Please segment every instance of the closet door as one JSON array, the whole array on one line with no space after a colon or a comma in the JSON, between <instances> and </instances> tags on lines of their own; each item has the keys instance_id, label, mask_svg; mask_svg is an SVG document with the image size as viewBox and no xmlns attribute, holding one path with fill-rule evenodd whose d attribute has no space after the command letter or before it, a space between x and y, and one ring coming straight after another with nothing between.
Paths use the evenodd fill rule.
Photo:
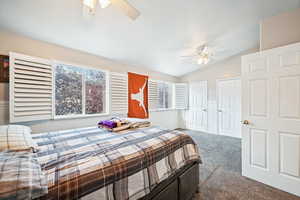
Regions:
<instances>
[{"instance_id":1,"label":"closet door","mask_svg":"<svg viewBox=\"0 0 300 200\"><path fill-rule=\"evenodd\" d=\"M187 120L186 118L187 124L187 128L194 130L203 131L207 131L208 125L208 118L207 109L208 105L207 98L207 81L200 81L198 82L194 82L190 84L189 101L189 109L187 113Z\"/></svg>"},{"instance_id":2,"label":"closet door","mask_svg":"<svg viewBox=\"0 0 300 200\"><path fill-rule=\"evenodd\" d=\"M242 58L242 113L243 117L242 144L242 158L243 162L242 171L243 175L256 180L280 189L294 194L300 196L300 95L300 43L292 45L274 49L246 56Z\"/></svg>"},{"instance_id":3,"label":"closet door","mask_svg":"<svg viewBox=\"0 0 300 200\"><path fill-rule=\"evenodd\" d=\"M241 83L240 79L225 79L223 80L218 80L217 82L218 108L218 132L219 134L228 136L241 138L241 122L240 124L241 118Z\"/></svg>"}]
</instances>

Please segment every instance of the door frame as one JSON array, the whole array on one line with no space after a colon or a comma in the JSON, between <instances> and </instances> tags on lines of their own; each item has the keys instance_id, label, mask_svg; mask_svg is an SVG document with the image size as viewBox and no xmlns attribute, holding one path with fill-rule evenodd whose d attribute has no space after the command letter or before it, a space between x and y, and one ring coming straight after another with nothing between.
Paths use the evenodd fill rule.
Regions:
<instances>
[{"instance_id":1,"label":"door frame","mask_svg":"<svg viewBox=\"0 0 300 200\"><path fill-rule=\"evenodd\" d=\"M216 109L217 115L217 134L220 135L221 135L220 132L220 128L219 121L220 123L219 111L220 107L219 109L219 100L220 102L219 95L219 82L224 81L236 80L240 80L241 82L241 76L231 76L233 77L229 77L216 79L216 97L217 111ZM242 97L242 90L241 88L241 94L240 92L241 99ZM242 117L242 108L241 110L241 119ZM242 131L241 133L241 140L242 138ZM242 104L242 99L241 100L241 106ZM241 84L242 86L242 83Z\"/></svg>"}]
</instances>

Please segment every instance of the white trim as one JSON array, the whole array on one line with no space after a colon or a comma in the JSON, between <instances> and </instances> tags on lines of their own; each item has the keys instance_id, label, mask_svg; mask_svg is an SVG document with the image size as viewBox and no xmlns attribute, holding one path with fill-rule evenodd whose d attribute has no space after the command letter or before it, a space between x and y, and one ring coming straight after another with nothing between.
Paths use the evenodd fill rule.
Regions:
<instances>
[{"instance_id":1,"label":"white trim","mask_svg":"<svg viewBox=\"0 0 300 200\"><path fill-rule=\"evenodd\" d=\"M111 72L109 71L107 71L106 74L106 80L105 93L106 97L105 102L105 113L108 114L106 115L111 114L111 93L110 89L111 91L111 86L110 82L111 80L110 76Z\"/></svg>"},{"instance_id":2,"label":"white trim","mask_svg":"<svg viewBox=\"0 0 300 200\"><path fill-rule=\"evenodd\" d=\"M76 115L70 115L60 116L56 116L54 120L67 119L83 118L98 117L102 116L106 116L110 115L110 114L106 112L107 113L92 114L88 114L82 115L84 114Z\"/></svg>"},{"instance_id":3,"label":"white trim","mask_svg":"<svg viewBox=\"0 0 300 200\"><path fill-rule=\"evenodd\" d=\"M12 55L13 57L18 55L18 54L11 52L9 54L9 101L10 99L9 108L9 120L10 120L14 118L14 113L13 115L14 109L14 100L13 102L12 98L14 95L14 72L13 68L14 64L14 59L12 59Z\"/></svg>"},{"instance_id":4,"label":"white trim","mask_svg":"<svg viewBox=\"0 0 300 200\"><path fill-rule=\"evenodd\" d=\"M70 66L80 68L86 69L95 70L106 72L109 72L109 70L104 70L106 69L99 68L95 66L87 65L78 64L70 62L61 61L59 60L54 59L51 61L55 64L53 65L61 64Z\"/></svg>"},{"instance_id":5,"label":"white trim","mask_svg":"<svg viewBox=\"0 0 300 200\"><path fill-rule=\"evenodd\" d=\"M52 80L53 78L52 85L52 119L56 118L55 117L55 111L56 113L55 106L55 100L56 94L55 85L56 79L55 74L56 66L54 62L52 62Z\"/></svg>"},{"instance_id":6,"label":"white trim","mask_svg":"<svg viewBox=\"0 0 300 200\"><path fill-rule=\"evenodd\" d=\"M86 86L85 82L86 80L86 76L82 74L82 112L84 117L86 114Z\"/></svg>"}]
</instances>

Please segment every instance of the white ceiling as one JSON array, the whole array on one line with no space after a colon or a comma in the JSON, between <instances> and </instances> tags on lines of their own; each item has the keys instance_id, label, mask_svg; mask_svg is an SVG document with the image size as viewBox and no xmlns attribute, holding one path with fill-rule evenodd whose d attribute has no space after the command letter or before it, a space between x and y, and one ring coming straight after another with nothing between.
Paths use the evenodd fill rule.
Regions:
<instances>
[{"instance_id":1,"label":"white ceiling","mask_svg":"<svg viewBox=\"0 0 300 200\"><path fill-rule=\"evenodd\" d=\"M192 54L196 48L204 43L208 43L216 53L216 58L215 62L237 54L251 48L258 47L259 41L259 20L300 6L300 0L127 0L141 11L142 15L135 22L126 17L115 7L111 7L104 9L99 8L94 17L89 19L82 17L82 12L80 0L1 0L0 9L0 27L37 39L88 52L139 67L145 67L175 76L180 76L201 68L189 59L181 57Z\"/></svg>"}]
</instances>

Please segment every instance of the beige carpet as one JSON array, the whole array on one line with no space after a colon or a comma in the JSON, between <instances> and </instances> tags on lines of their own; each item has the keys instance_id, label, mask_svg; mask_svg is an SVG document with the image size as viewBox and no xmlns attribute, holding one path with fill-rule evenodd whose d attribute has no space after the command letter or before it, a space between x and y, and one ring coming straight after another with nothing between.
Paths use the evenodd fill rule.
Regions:
<instances>
[{"instance_id":1,"label":"beige carpet","mask_svg":"<svg viewBox=\"0 0 300 200\"><path fill-rule=\"evenodd\" d=\"M191 135L198 145L202 157L203 163L200 167L200 178L199 193L196 194L193 200L300 200L300 198L295 196L260 183L241 176L241 141L234 138L214 135L193 131L184 131Z\"/></svg>"}]
</instances>

